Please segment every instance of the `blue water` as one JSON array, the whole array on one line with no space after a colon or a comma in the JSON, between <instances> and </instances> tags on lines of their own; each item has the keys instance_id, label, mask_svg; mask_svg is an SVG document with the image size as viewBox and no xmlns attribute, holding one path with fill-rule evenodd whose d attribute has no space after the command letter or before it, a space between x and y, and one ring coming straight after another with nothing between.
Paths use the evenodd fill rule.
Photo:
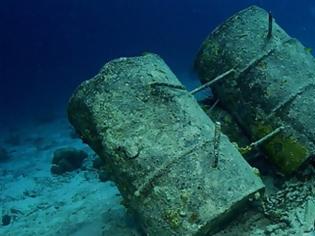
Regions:
<instances>
[{"instance_id":1,"label":"blue water","mask_svg":"<svg viewBox=\"0 0 315 236\"><path fill-rule=\"evenodd\" d=\"M76 183L70 187L64 185L46 189L46 182L40 182L40 188L36 184L41 178L51 183L56 180L50 173L50 165L53 151L60 147L67 146L89 149L78 139L72 136L73 132L65 120L56 118L65 118L67 102L74 90L81 82L94 76L105 63L114 58L139 55L143 52L154 52L162 57L188 89L198 86L198 79L193 70L193 61L202 42L213 29L237 11L254 4L271 11L278 24L292 36L297 38L308 48L315 48L315 0L134 0L0 0L0 147L8 150L11 160L0 163L0 208L22 208L23 212L28 213L33 203L27 200L34 200L34 207L41 202L41 198L61 188L60 195L73 201L66 193L77 195L77 190L88 191L85 187L100 186L99 196L105 197L104 204L111 197L118 207L120 200L116 189L111 185L105 189L98 180L91 178L94 182L90 183L84 178L71 178ZM37 186L40 190L35 198L25 196L25 190L37 190ZM25 214L17 219L17 224L21 222L31 226ZM96 214L92 208L91 216L104 214L94 201ZM33 224L39 226L49 222L39 220ZM12 205L21 200L26 200L25 209L22 204ZM58 202L50 202L50 206L59 207ZM10 141L3 144L4 137L9 137ZM69 211L61 206L60 213ZM34 186L27 185L31 180ZM3 194L5 184L7 193ZM70 189L74 186L78 189ZM22 198L14 198L15 195Z\"/></svg>"},{"instance_id":2,"label":"blue water","mask_svg":"<svg viewBox=\"0 0 315 236\"><path fill-rule=\"evenodd\" d=\"M37 116L49 116L55 114L63 114L68 99L76 86L82 81L94 76L104 63L111 59L123 56L134 56L146 51L151 51L161 55L184 83L189 87L194 87L196 79L192 69L193 59L201 43L213 28L237 11L252 4L256 4L272 12L278 23L291 35L302 41L306 46L311 48L315 46L315 2L311 0L290 1L286 0L251 0L180 0L95 0L91 1L81 0L34 0L28 1L2 0L0 10L0 24L1 28L0 47L0 121L2 125L9 122L17 124Z\"/></svg>"}]
</instances>

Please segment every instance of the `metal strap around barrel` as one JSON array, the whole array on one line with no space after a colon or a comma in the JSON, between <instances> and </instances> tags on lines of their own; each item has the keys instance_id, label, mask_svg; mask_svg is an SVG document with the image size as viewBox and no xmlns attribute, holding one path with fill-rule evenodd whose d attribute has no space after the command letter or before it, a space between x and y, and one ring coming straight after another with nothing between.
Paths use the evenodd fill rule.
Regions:
<instances>
[{"instance_id":1,"label":"metal strap around barrel","mask_svg":"<svg viewBox=\"0 0 315 236\"><path fill-rule=\"evenodd\" d=\"M211 143L211 141L207 141L199 145L197 145L193 147L189 150L177 156L178 157L168 159L168 160L161 164L162 165L158 168L144 180L144 183L138 187L138 188L134 193L134 195L139 198L142 193L147 191L151 184L153 182L160 177L168 170L171 165L179 161L180 161L181 158L188 155L192 153L198 148L200 148Z\"/></svg>"},{"instance_id":2,"label":"metal strap around barrel","mask_svg":"<svg viewBox=\"0 0 315 236\"><path fill-rule=\"evenodd\" d=\"M262 60L268 56L273 52L277 50L282 45L295 39L290 38L281 42L278 46L270 49L261 55L259 57L252 60L250 62L247 66L242 69L235 75L237 77L236 78L241 76L241 75L245 73L249 70L254 66L256 65ZM297 92L290 96L284 101L282 102L274 108L272 110L268 116L266 118L267 120L271 118L276 112L284 107L288 104L295 100L296 97L305 91L310 87L315 85L314 83L309 83L305 85L304 85L300 88L297 91Z\"/></svg>"},{"instance_id":3,"label":"metal strap around barrel","mask_svg":"<svg viewBox=\"0 0 315 236\"><path fill-rule=\"evenodd\" d=\"M315 83L308 83L308 84L301 86L297 91L275 107L273 108L268 116L266 116L266 120L268 120L272 118L278 111L284 108L289 104L293 102L299 95L303 93L308 89L312 87L314 87L315 89ZM281 42L278 46L269 50L258 58L255 59L250 62L246 67L239 71L241 72L235 76L240 76L244 73L250 69L267 56L271 53L278 49L279 47L288 42L295 40L295 39L290 38ZM306 133L307 134L304 134L308 139L313 141L314 142L315 142L314 138ZM291 123L291 127L295 129L295 123Z\"/></svg>"},{"instance_id":4,"label":"metal strap around barrel","mask_svg":"<svg viewBox=\"0 0 315 236\"><path fill-rule=\"evenodd\" d=\"M281 42L280 43L280 44L275 47L271 48L250 61L245 67L237 72L236 77L240 77L241 75L245 73L249 70L254 66L255 66L261 61L268 56L273 52L277 50L279 47L288 42L293 40L294 39L290 38L285 40Z\"/></svg>"},{"instance_id":5,"label":"metal strap around barrel","mask_svg":"<svg viewBox=\"0 0 315 236\"><path fill-rule=\"evenodd\" d=\"M272 48L263 53L259 56L253 59L249 62L247 66L240 70L237 70L233 68L230 69L217 76L213 79L196 88L191 91L190 92L191 95L193 95L199 92L221 80L232 74L234 74L235 78L237 78L250 69L257 64L266 57L270 55L273 52L278 49L279 46ZM284 41L279 44L282 45L287 42L293 40L292 38L285 40Z\"/></svg>"},{"instance_id":6,"label":"metal strap around barrel","mask_svg":"<svg viewBox=\"0 0 315 236\"><path fill-rule=\"evenodd\" d=\"M304 85L300 88L297 90L298 91L287 98L287 99L279 104L274 108L272 109L270 113L266 118L267 120L271 118L272 116L276 114L276 112L277 112L285 107L289 104L293 102L296 98L296 97L305 92L308 88L313 87L315 87L315 84L313 83L309 83L305 85Z\"/></svg>"}]
</instances>

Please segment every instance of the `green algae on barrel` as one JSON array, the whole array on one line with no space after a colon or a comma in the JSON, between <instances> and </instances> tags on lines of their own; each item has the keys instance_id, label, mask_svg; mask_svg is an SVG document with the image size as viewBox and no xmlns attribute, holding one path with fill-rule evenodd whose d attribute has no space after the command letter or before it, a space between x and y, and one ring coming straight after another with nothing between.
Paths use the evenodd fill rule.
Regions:
<instances>
[{"instance_id":1,"label":"green algae on barrel","mask_svg":"<svg viewBox=\"0 0 315 236\"><path fill-rule=\"evenodd\" d=\"M103 160L112 180L115 181L124 199L123 203L135 216L144 230L149 235L161 235L165 236L178 235L188 236L201 235L221 229L223 224L233 217L244 208L248 199L254 194L263 189L264 185L252 169L242 157L236 148L225 135L221 135L219 150L219 161L217 169L211 167L214 157L214 124L202 110L195 99L178 80L161 58L153 54L146 54L145 56L117 59L107 63L93 79L83 82L71 97L68 108L69 120L83 140L90 145Z\"/></svg>"},{"instance_id":2,"label":"green algae on barrel","mask_svg":"<svg viewBox=\"0 0 315 236\"><path fill-rule=\"evenodd\" d=\"M203 43L195 61L195 66L203 82L207 82L233 67L237 71L234 75L227 77L213 85L213 92L236 119L253 141L259 139L278 127L285 127L282 131L263 145L263 149L284 174L292 174L315 153L315 115L314 111L315 103L315 62L312 56L299 41L291 37L273 20L271 37L268 37L268 12L256 6L252 6L231 17L213 31Z\"/></svg>"}]
</instances>

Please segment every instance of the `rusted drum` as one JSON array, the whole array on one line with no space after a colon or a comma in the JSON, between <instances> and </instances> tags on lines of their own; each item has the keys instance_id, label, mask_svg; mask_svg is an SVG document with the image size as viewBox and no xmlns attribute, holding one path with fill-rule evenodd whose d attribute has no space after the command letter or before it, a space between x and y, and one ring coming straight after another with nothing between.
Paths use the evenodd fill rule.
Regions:
<instances>
[{"instance_id":1,"label":"rusted drum","mask_svg":"<svg viewBox=\"0 0 315 236\"><path fill-rule=\"evenodd\" d=\"M159 56L152 54L147 54L141 57L127 58L121 58L107 63L93 79L83 82L75 92L70 101L68 111L70 121L83 140L90 145L105 162L108 170L123 196L125 206L135 215L145 232L149 235L201 235L221 229L223 224L237 213L242 210L248 199L264 187L261 181L227 137L216 130L214 124L202 110L195 99L182 85Z\"/></svg>"},{"instance_id":2,"label":"rusted drum","mask_svg":"<svg viewBox=\"0 0 315 236\"><path fill-rule=\"evenodd\" d=\"M227 20L213 31L203 43L196 59L195 65L202 81L206 82L220 74L233 68L235 72L215 83L212 88L215 94L224 106L236 119L253 141L259 139L277 128L282 127L282 131L264 143L263 148L270 158L279 168L285 174L293 173L315 153L315 95L315 64L313 56L300 42L292 38L278 25L274 21L266 11L256 6L253 6L239 12Z\"/></svg>"}]
</instances>

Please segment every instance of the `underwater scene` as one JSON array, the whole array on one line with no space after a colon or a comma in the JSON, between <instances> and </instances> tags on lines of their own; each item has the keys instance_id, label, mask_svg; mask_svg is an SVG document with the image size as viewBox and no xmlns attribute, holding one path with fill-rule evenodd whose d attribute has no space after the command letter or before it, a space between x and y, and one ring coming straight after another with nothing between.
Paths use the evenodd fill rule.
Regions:
<instances>
[{"instance_id":1,"label":"underwater scene","mask_svg":"<svg viewBox=\"0 0 315 236\"><path fill-rule=\"evenodd\" d=\"M2 0L0 10L1 35L0 44L0 236L241 236L315 236L315 62L313 48L315 44L315 0L292 1L286 0L133 0L63 0L30 1Z\"/></svg>"}]
</instances>

